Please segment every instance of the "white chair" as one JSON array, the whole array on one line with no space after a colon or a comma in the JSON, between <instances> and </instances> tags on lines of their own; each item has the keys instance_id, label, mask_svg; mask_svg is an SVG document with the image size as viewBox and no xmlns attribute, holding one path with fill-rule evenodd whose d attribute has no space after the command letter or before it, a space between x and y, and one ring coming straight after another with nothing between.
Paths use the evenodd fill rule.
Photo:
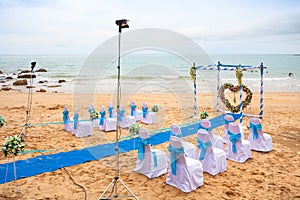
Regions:
<instances>
[{"instance_id":1,"label":"white chair","mask_svg":"<svg viewBox=\"0 0 300 200\"><path fill-rule=\"evenodd\" d=\"M148 105L145 103L143 103L142 108L142 117L141 122L142 122L146 124L152 124L156 123L157 119L156 118L156 113L154 112L149 112L148 109Z\"/></svg>"},{"instance_id":2,"label":"white chair","mask_svg":"<svg viewBox=\"0 0 300 200\"><path fill-rule=\"evenodd\" d=\"M73 116L74 124L74 129L73 134L77 137L84 137L91 136L92 134L92 125L90 121L82 122L79 121L78 109L77 111L77 108L74 112L74 118Z\"/></svg>"},{"instance_id":3,"label":"white chair","mask_svg":"<svg viewBox=\"0 0 300 200\"><path fill-rule=\"evenodd\" d=\"M234 122L230 122L228 128L229 142L226 146L225 150L227 159L242 163L246 161L248 159L252 157L250 145L250 142L241 138L240 128L239 125Z\"/></svg>"},{"instance_id":4,"label":"white chair","mask_svg":"<svg viewBox=\"0 0 300 200\"><path fill-rule=\"evenodd\" d=\"M99 119L95 119L89 118L91 119L92 127L95 128L99 128ZM95 109L93 103L88 110L88 111L90 114L90 116L94 114L94 115L97 114L96 110Z\"/></svg>"},{"instance_id":5,"label":"white chair","mask_svg":"<svg viewBox=\"0 0 300 200\"><path fill-rule=\"evenodd\" d=\"M118 116L118 121L119 127L123 128L127 128L131 126L131 125L136 123L135 118L130 116L128 116L126 115L124 107L121 104L120 106Z\"/></svg>"},{"instance_id":6,"label":"white chair","mask_svg":"<svg viewBox=\"0 0 300 200\"><path fill-rule=\"evenodd\" d=\"M167 184L171 185L176 187L184 192L190 192L203 185L204 183L203 171L201 161L191 158L185 156L181 139L172 135L170 138L170 146L169 144L170 159L171 163L168 168L168 175L166 181Z\"/></svg>"},{"instance_id":7,"label":"white chair","mask_svg":"<svg viewBox=\"0 0 300 200\"><path fill-rule=\"evenodd\" d=\"M185 155L189 157L197 159L196 158L196 149L195 145L191 144L193 143L187 142L182 140L182 142L184 149ZM180 127L177 125L174 124L170 126L170 136L174 136L178 137L182 139L182 133Z\"/></svg>"},{"instance_id":8,"label":"white chair","mask_svg":"<svg viewBox=\"0 0 300 200\"><path fill-rule=\"evenodd\" d=\"M215 147L222 149L224 148L223 144L223 140L221 136L217 134L212 133L212 131L208 129L212 128L211 127L211 124L209 120L207 119L202 119L199 124L198 126L198 130L201 129L207 130L212 141L212 145Z\"/></svg>"},{"instance_id":9,"label":"white chair","mask_svg":"<svg viewBox=\"0 0 300 200\"><path fill-rule=\"evenodd\" d=\"M70 119L68 108L65 104L64 108L63 115L64 128L62 129L68 132L73 132L73 124Z\"/></svg>"},{"instance_id":10,"label":"white chair","mask_svg":"<svg viewBox=\"0 0 300 200\"><path fill-rule=\"evenodd\" d=\"M267 152L272 150L272 138L270 134L264 133L263 134L261 123L259 119L257 118L251 118L250 121L250 132L248 136L248 141L249 139L251 149L254 150L258 151Z\"/></svg>"},{"instance_id":11,"label":"white chair","mask_svg":"<svg viewBox=\"0 0 300 200\"><path fill-rule=\"evenodd\" d=\"M99 116L100 114L99 119L99 129L101 130L105 130L105 126L106 114L105 108L102 104L100 107L100 109Z\"/></svg>"},{"instance_id":12,"label":"white chair","mask_svg":"<svg viewBox=\"0 0 300 200\"><path fill-rule=\"evenodd\" d=\"M130 116L135 118L135 121L141 121L143 117L143 113L142 111L137 109L136 106L135 102L132 100L130 103Z\"/></svg>"},{"instance_id":13,"label":"white chair","mask_svg":"<svg viewBox=\"0 0 300 200\"><path fill-rule=\"evenodd\" d=\"M161 150L159 150L151 149L151 147L149 143L149 134L147 130L143 129L141 129L139 133L138 144L138 157L134 171L145 175L149 178L154 178L167 173L167 156L165 152Z\"/></svg>"},{"instance_id":14,"label":"white chair","mask_svg":"<svg viewBox=\"0 0 300 200\"><path fill-rule=\"evenodd\" d=\"M200 129L197 134L198 150L198 154L197 158L201 161L203 169L203 171L208 173L212 175L215 175L221 172L227 171L226 170L226 155L224 150L219 148L213 147L211 139L209 135L208 131L204 130L205 129Z\"/></svg>"},{"instance_id":15,"label":"white chair","mask_svg":"<svg viewBox=\"0 0 300 200\"><path fill-rule=\"evenodd\" d=\"M114 108L112 103L109 103L108 108L108 115L105 121L104 122L104 131L112 131L116 130L117 119L116 118L114 112Z\"/></svg>"}]
</instances>

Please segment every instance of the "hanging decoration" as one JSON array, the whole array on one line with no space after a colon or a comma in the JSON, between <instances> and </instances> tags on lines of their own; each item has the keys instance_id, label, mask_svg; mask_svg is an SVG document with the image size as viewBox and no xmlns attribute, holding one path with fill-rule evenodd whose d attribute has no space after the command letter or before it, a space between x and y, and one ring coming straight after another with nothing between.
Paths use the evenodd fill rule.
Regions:
<instances>
[{"instance_id":1,"label":"hanging decoration","mask_svg":"<svg viewBox=\"0 0 300 200\"><path fill-rule=\"evenodd\" d=\"M196 77L196 68L194 64L190 69L190 76L192 81L194 81Z\"/></svg>"}]
</instances>

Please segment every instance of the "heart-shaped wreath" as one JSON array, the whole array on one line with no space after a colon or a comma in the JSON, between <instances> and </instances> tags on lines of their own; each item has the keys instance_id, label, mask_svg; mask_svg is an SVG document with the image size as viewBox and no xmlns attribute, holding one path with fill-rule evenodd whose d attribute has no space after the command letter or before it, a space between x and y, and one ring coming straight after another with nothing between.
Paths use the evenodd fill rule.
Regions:
<instances>
[{"instance_id":1,"label":"heart-shaped wreath","mask_svg":"<svg viewBox=\"0 0 300 200\"><path fill-rule=\"evenodd\" d=\"M219 96L222 102L225 106L227 108L233 113L237 113L240 112L240 105L235 106L231 104L229 100L225 97L225 90L228 89L233 92L236 93L240 90L240 86L239 85L235 86L233 84L229 83L225 83L220 87L219 92ZM246 97L244 101L242 101L242 109L246 108L250 103L252 99L252 94L253 94L249 88L247 86L243 85L242 84L243 88L243 93L244 91L246 93Z\"/></svg>"}]
</instances>

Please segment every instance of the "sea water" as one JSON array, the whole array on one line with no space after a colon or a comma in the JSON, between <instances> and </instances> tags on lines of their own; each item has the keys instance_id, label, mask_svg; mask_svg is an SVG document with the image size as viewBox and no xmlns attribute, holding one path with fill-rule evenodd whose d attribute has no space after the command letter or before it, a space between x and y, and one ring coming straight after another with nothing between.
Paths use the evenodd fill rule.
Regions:
<instances>
[{"instance_id":1,"label":"sea water","mask_svg":"<svg viewBox=\"0 0 300 200\"><path fill-rule=\"evenodd\" d=\"M40 73L36 73L37 77L34 81L36 88L45 88L49 91L53 90L61 92L72 93L80 86L83 93L87 89L95 93L108 93L116 90L118 72L117 67L118 63L118 59L114 58L108 63L101 63L101 58L93 60L92 64L88 62L90 56L80 55L60 56L48 55L31 55L25 56L15 55L0 55L0 69L3 73L0 76L2 86L12 86L12 81L3 81L8 76L15 78L21 70L29 70L31 61L37 61L36 70L40 68L45 68L48 72ZM121 57L120 81L123 91L146 92L193 92L193 83L190 79L189 71L192 64L193 60L187 60L182 56L166 53L131 53ZM284 54L213 54L206 56L204 63L195 63L196 66L201 65L215 64L219 61L224 64L237 64L259 66L262 62L265 67L263 77L264 85L264 91L277 92L300 92L300 55ZM205 92L210 91L216 91L218 71L207 71L197 70L197 84L198 90ZM252 91L259 91L261 78L259 69L253 69L243 72L243 84L246 84ZM235 71L221 71L220 76L220 84L227 82L236 83ZM66 83L62 83L60 87L51 87L51 85L58 85L58 80L66 80ZM37 82L40 80L49 82L41 84ZM17 87L21 90L25 87Z\"/></svg>"}]
</instances>

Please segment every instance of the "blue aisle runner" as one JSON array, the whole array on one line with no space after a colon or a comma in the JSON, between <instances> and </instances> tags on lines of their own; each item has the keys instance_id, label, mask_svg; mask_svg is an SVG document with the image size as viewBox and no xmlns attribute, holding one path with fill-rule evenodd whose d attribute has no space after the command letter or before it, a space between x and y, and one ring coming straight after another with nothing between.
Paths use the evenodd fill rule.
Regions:
<instances>
[{"instance_id":1,"label":"blue aisle runner","mask_svg":"<svg viewBox=\"0 0 300 200\"><path fill-rule=\"evenodd\" d=\"M52 154L39 156L25 160L20 160L16 161L16 165L17 179L23 178L40 174L47 172L52 172L60 168L72 166L106 157L115 155L115 143L108 144L102 144L91 147L78 150L74 150L67 152L61 152L56 154ZM0 164L0 184L7 182L13 181L15 179L13 171L13 162L10 163ZM138 149L137 142L137 138L130 138L132 139L124 140L119 142L119 149L120 153L128 152L134 150ZM157 145L168 141L170 136L170 130L166 130L158 133L150 137L150 144ZM190 135L195 134L197 130L198 124L193 124L181 128L183 137ZM224 125L224 114L210 120L212 127L211 129ZM235 119L239 119L239 114L232 114ZM6 170L8 166L8 171L7 178L5 181Z\"/></svg>"}]
</instances>

